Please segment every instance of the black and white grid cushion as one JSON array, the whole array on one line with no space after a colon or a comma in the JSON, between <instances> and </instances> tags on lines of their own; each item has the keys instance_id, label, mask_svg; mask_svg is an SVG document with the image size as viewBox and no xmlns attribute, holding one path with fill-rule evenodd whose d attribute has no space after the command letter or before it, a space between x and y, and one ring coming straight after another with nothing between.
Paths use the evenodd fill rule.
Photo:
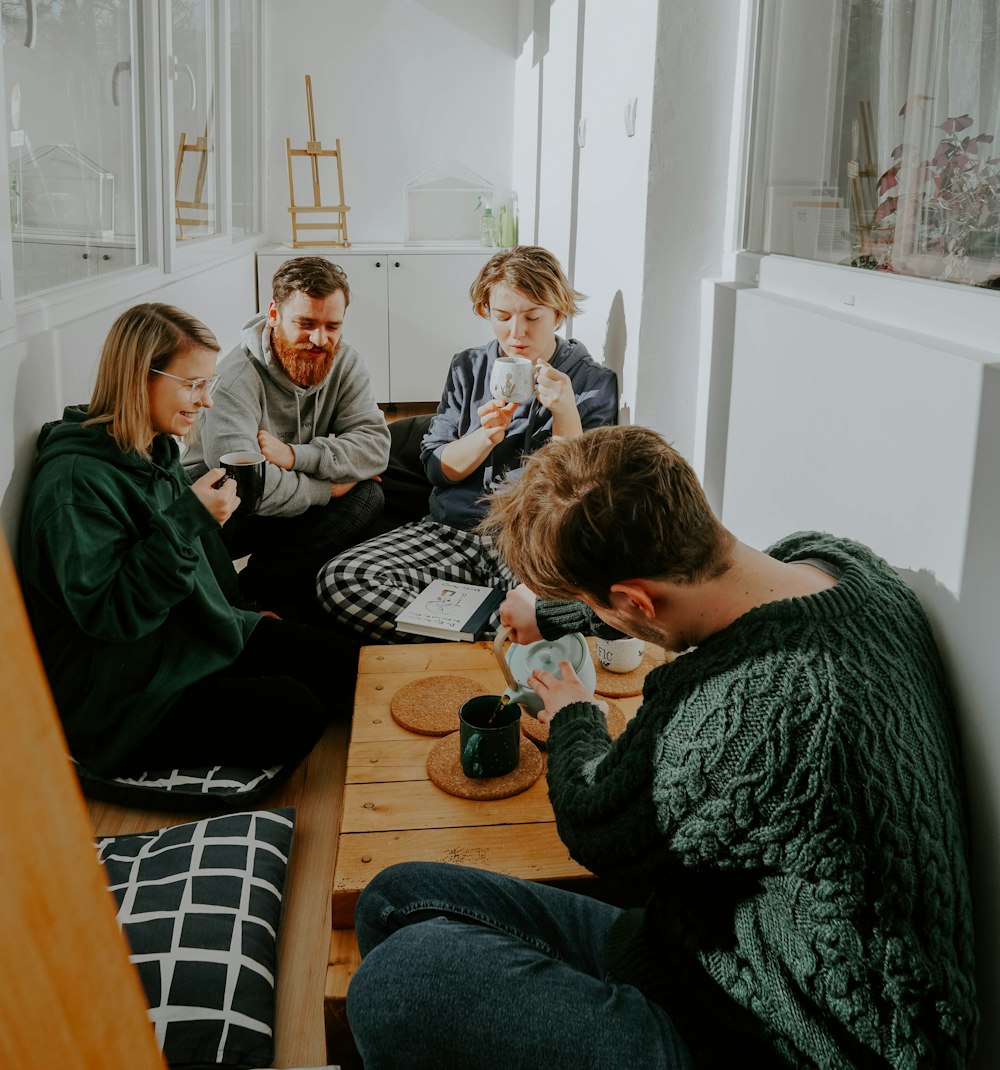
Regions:
<instances>
[{"instance_id":1,"label":"black and white grid cushion","mask_svg":"<svg viewBox=\"0 0 1000 1070\"><path fill-rule=\"evenodd\" d=\"M199 810L246 809L294 770L294 765L284 766L280 765L265 769L228 766L211 766L143 772L131 777L116 777L99 774L73 760L74 767L84 793L89 797L125 806L156 809Z\"/></svg>"},{"instance_id":2,"label":"black and white grid cushion","mask_svg":"<svg viewBox=\"0 0 1000 1070\"><path fill-rule=\"evenodd\" d=\"M151 832L98 839L96 847L118 905L118 920L123 929L149 1003L149 1016L168 1065L175 1068L218 1066L242 1068L270 1066L274 1055L273 1027L277 937L295 813L292 807L224 815Z\"/></svg>"}]
</instances>

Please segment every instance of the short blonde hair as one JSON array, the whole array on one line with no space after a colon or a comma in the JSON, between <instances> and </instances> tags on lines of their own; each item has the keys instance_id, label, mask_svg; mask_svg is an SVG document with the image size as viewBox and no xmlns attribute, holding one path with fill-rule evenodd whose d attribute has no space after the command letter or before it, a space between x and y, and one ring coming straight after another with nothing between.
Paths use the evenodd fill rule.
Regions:
<instances>
[{"instance_id":1,"label":"short blonde hair","mask_svg":"<svg viewBox=\"0 0 1000 1070\"><path fill-rule=\"evenodd\" d=\"M196 318L171 305L147 302L130 308L115 320L104 342L85 426L103 423L122 450L147 458L154 435L151 422L148 390L150 373L154 370L164 370L176 358L196 347L218 352L220 347L215 335Z\"/></svg>"},{"instance_id":2,"label":"short blonde hair","mask_svg":"<svg viewBox=\"0 0 1000 1070\"><path fill-rule=\"evenodd\" d=\"M569 284L556 257L543 247L518 246L497 253L484 265L470 288L470 295L475 313L483 318L489 318L491 292L496 285L504 283L525 293L538 305L553 309L557 314L559 322L582 312L578 303L586 298Z\"/></svg>"},{"instance_id":3,"label":"short blonde hair","mask_svg":"<svg viewBox=\"0 0 1000 1070\"><path fill-rule=\"evenodd\" d=\"M735 538L718 522L690 465L656 432L639 426L595 428L574 439L552 440L527 459L519 479L492 495L489 511L479 530L495 539L497 551L514 573L540 598L563 600L584 597L598 606L609 607L611 586L630 579L659 579L679 583L695 583L717 577L729 569Z\"/></svg>"}]
</instances>

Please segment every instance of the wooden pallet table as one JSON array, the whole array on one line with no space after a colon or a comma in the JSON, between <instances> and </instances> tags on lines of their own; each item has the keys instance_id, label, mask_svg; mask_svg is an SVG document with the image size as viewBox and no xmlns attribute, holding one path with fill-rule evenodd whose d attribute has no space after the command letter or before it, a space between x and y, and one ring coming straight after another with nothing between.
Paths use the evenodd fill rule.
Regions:
<instances>
[{"instance_id":1,"label":"wooden pallet table","mask_svg":"<svg viewBox=\"0 0 1000 1070\"><path fill-rule=\"evenodd\" d=\"M426 771L427 754L437 738L415 734L398 725L390 713L391 697L404 685L435 674L468 677L491 693L502 694L505 684L490 643L445 643L363 647L361 652L332 893L333 928L326 992L328 1059L347 1068L355 1057L343 1009L347 986L359 960L353 932L353 911L360 893L378 872L397 862L418 860L466 864L526 879L571 887L594 879L590 873L571 859L556 830L544 775L529 789L511 798L493 801L460 800L430 783ZM614 700L630 718L642 700L637 697Z\"/></svg>"}]
</instances>

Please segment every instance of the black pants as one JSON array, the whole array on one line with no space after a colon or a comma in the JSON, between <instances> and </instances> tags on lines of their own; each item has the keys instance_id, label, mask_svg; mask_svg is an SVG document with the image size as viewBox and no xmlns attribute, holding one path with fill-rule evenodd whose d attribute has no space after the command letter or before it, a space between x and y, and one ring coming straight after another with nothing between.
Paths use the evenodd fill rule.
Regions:
<instances>
[{"instance_id":1,"label":"black pants","mask_svg":"<svg viewBox=\"0 0 1000 1070\"><path fill-rule=\"evenodd\" d=\"M316 603L316 575L327 561L364 538L364 534L385 508L381 485L373 480L365 480L341 497L292 517L251 516L230 521L223 528L223 539L233 559L251 555L239 578L241 591L250 604L263 609L279 609L286 606Z\"/></svg>"},{"instance_id":2,"label":"black pants","mask_svg":"<svg viewBox=\"0 0 1000 1070\"><path fill-rule=\"evenodd\" d=\"M307 754L332 718L350 718L357 670L357 644L323 630L264 616L253 630L239 658L227 669L186 688L151 734L128 759L124 772L178 767L187 768L219 764L265 768L299 760Z\"/></svg>"}]
</instances>

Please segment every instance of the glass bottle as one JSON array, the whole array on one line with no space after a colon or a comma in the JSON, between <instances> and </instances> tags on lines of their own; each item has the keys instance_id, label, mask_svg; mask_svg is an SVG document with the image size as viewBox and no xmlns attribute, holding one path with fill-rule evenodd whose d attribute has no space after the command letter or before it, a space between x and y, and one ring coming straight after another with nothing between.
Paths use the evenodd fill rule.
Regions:
<instances>
[{"instance_id":1,"label":"glass bottle","mask_svg":"<svg viewBox=\"0 0 1000 1070\"><path fill-rule=\"evenodd\" d=\"M485 207L483 211L480 234L481 245L487 247L494 247L498 244L497 222L490 207Z\"/></svg>"}]
</instances>

